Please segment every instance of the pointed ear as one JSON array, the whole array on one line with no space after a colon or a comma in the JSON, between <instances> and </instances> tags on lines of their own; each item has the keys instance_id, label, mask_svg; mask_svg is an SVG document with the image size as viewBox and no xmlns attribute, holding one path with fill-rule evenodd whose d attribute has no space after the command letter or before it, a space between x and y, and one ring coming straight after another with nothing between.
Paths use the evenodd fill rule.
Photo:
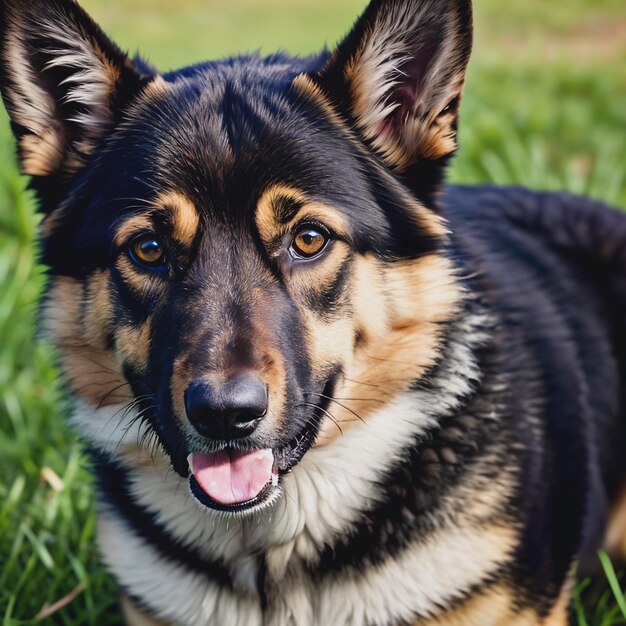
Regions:
<instances>
[{"instance_id":1,"label":"pointed ear","mask_svg":"<svg viewBox=\"0 0 626 626\"><path fill-rule=\"evenodd\" d=\"M91 152L118 120L124 105L148 80L73 0L1 0L0 6L0 86L16 137L22 172L34 177L66 178L80 169Z\"/></svg>"},{"instance_id":2,"label":"pointed ear","mask_svg":"<svg viewBox=\"0 0 626 626\"><path fill-rule=\"evenodd\" d=\"M373 0L351 32L334 53L323 70L314 78L368 144L383 157L390 167L403 173L413 164L422 160L438 160L449 156L456 148L457 112L472 44L471 0Z\"/></svg>"}]
</instances>

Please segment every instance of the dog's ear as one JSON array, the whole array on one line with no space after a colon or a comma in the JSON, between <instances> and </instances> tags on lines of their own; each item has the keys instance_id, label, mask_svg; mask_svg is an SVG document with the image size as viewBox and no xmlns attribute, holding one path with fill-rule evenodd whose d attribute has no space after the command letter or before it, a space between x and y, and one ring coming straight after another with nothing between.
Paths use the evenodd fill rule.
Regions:
<instances>
[{"instance_id":1,"label":"dog's ear","mask_svg":"<svg viewBox=\"0 0 626 626\"><path fill-rule=\"evenodd\" d=\"M471 0L373 0L347 37L332 55L324 68L314 79L372 148L378 152L393 169L401 173L420 160L437 160L449 156L456 148L457 112L472 44Z\"/></svg>"},{"instance_id":2,"label":"dog's ear","mask_svg":"<svg viewBox=\"0 0 626 626\"><path fill-rule=\"evenodd\" d=\"M115 124L125 104L148 80L73 0L1 0L0 5L0 87L16 138L22 171L41 183L52 178L56 180L66 179L82 167L89 155Z\"/></svg>"}]
</instances>

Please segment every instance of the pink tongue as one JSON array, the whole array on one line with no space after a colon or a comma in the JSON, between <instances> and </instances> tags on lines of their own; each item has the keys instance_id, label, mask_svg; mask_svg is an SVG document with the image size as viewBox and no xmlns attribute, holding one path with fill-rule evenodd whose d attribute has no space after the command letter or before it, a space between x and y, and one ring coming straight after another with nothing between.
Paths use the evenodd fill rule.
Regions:
<instances>
[{"instance_id":1,"label":"pink tongue","mask_svg":"<svg viewBox=\"0 0 626 626\"><path fill-rule=\"evenodd\" d=\"M249 451L224 450L214 454L196 453L189 455L188 460L191 471L196 480L205 493L215 501L224 504L238 504L254 499L268 483L272 481L274 458L271 449Z\"/></svg>"}]
</instances>

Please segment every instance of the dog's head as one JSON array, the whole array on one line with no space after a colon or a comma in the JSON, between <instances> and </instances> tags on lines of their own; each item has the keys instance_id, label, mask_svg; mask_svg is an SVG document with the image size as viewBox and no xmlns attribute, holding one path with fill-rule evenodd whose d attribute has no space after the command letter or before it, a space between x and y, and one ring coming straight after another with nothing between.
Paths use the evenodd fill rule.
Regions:
<instances>
[{"instance_id":1,"label":"dog's head","mask_svg":"<svg viewBox=\"0 0 626 626\"><path fill-rule=\"evenodd\" d=\"M207 506L231 511L252 509L280 494L280 478L314 446L330 445L345 429L366 427L368 416L418 379L436 362L443 328L455 311L459 295L450 264L441 250L447 230L433 203L446 162L455 149L457 113L471 42L470 0L374 0L336 52L306 59L244 57L196 66L163 77L141 62L128 59L72 0L3 0L0 86L16 137L22 170L29 176L44 215L41 227L42 259L50 270L42 311L42 328L58 349L60 366L77 403L75 422L93 448L129 465L153 462L143 439L154 440L152 454L168 461L181 476L189 475L193 493Z\"/></svg>"}]
</instances>

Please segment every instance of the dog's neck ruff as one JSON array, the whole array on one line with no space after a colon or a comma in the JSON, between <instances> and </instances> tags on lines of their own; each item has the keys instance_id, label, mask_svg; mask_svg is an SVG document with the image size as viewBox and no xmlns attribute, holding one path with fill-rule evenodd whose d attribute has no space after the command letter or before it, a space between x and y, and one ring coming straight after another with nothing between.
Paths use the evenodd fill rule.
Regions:
<instances>
[{"instance_id":1,"label":"dog's neck ruff","mask_svg":"<svg viewBox=\"0 0 626 626\"><path fill-rule=\"evenodd\" d=\"M182 623L220 624L220 605L230 595L237 600L235 613L242 616L242 624L261 623L254 616L260 609L260 571L282 589L302 582L314 568L323 549L345 535L367 512L375 509L384 493L379 486L392 471L440 420L461 411L475 390L481 376L476 351L486 342L489 319L481 313L468 313L454 324L443 358L425 384L404 393L359 425L325 446L312 448L284 479L282 496L251 516L238 517L202 508L188 492L187 481L168 469L164 458L132 468L121 462L111 465L121 478L110 491L102 482L100 538L108 564L125 588L140 597L148 598L153 609ZM463 588L460 580L416 601L422 611L434 610L435 605ZM301 619L276 623L317 624L306 616L312 608L309 602L304 608L290 607L290 613L302 613ZM115 447L109 433L101 433L104 452L110 455ZM188 602L167 600L169 592L188 597ZM93 419L77 413L74 420L82 426ZM184 607L185 614L170 615L173 606ZM479 560L475 562L474 581L482 568ZM162 549L168 541L172 548L167 555ZM114 491L124 492L124 505ZM156 566L163 559L171 561L167 566ZM117 508L133 508L120 515ZM146 567L147 562L154 562L155 567ZM421 588L413 582L412 590Z\"/></svg>"}]
</instances>

